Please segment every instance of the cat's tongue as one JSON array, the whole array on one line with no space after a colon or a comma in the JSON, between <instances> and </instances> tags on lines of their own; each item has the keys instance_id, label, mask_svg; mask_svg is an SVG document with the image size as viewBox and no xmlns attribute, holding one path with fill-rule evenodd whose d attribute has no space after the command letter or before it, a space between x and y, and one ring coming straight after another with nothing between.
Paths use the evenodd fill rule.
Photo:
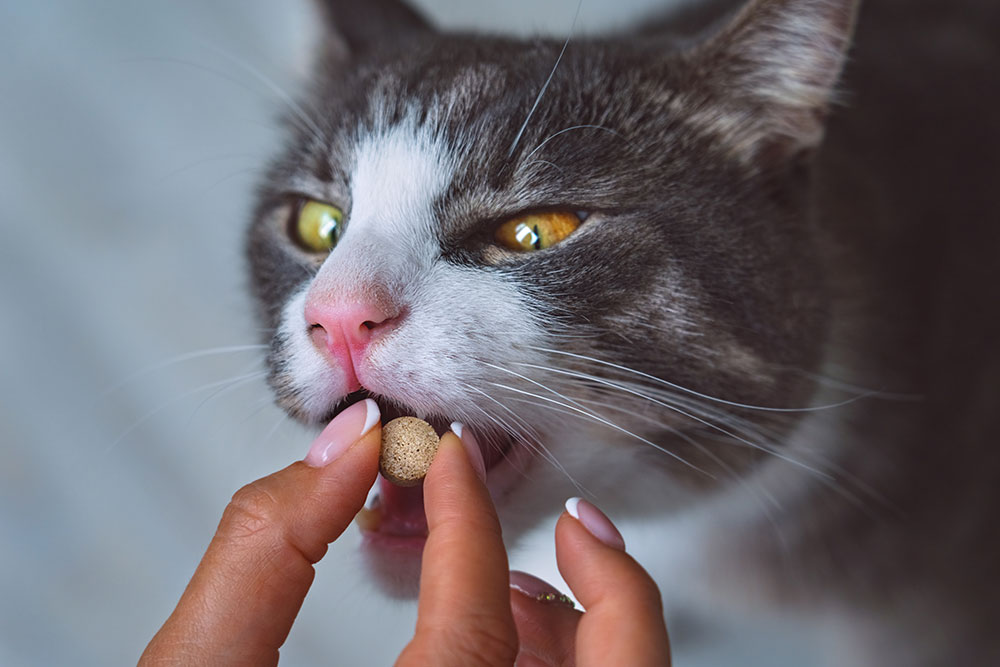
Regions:
<instances>
[{"instance_id":1,"label":"cat's tongue","mask_svg":"<svg viewBox=\"0 0 1000 667\"><path fill-rule=\"evenodd\" d=\"M391 483L380 475L377 484L377 498L370 502L358 515L356 520L366 537L383 539L395 542L418 542L422 544L428 533L427 523L423 503L423 486L403 487Z\"/></svg>"}]
</instances>

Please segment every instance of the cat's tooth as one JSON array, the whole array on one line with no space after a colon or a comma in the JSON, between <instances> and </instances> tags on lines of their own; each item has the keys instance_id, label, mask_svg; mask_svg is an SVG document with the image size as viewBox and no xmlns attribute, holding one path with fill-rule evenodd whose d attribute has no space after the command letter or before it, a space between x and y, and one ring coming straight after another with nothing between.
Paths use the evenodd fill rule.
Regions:
<instances>
[{"instance_id":1,"label":"cat's tooth","mask_svg":"<svg viewBox=\"0 0 1000 667\"><path fill-rule=\"evenodd\" d=\"M381 523L382 513L380 509L372 509L362 508L357 514L355 518L355 522L362 531L373 532L377 531Z\"/></svg>"},{"instance_id":2,"label":"cat's tooth","mask_svg":"<svg viewBox=\"0 0 1000 667\"><path fill-rule=\"evenodd\" d=\"M364 531L372 532L377 531L381 523L382 513L380 505L379 482L378 476L375 483L369 491L363 508L355 515L355 523Z\"/></svg>"},{"instance_id":3,"label":"cat's tooth","mask_svg":"<svg viewBox=\"0 0 1000 667\"><path fill-rule=\"evenodd\" d=\"M367 495L364 507L367 510L373 510L378 506L380 497L378 477L372 486Z\"/></svg>"}]
</instances>

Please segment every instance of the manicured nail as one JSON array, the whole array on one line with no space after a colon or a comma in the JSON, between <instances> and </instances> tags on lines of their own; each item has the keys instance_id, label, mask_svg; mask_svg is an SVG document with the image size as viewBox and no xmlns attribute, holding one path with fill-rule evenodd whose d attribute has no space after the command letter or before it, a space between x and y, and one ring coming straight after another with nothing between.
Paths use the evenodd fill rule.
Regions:
<instances>
[{"instance_id":1,"label":"manicured nail","mask_svg":"<svg viewBox=\"0 0 1000 667\"><path fill-rule=\"evenodd\" d=\"M565 507L567 512L576 519L596 538L608 546L625 552L625 545L623 537L608 517L599 509L591 503L581 498L575 497L566 501Z\"/></svg>"},{"instance_id":2,"label":"manicured nail","mask_svg":"<svg viewBox=\"0 0 1000 667\"><path fill-rule=\"evenodd\" d=\"M469 460L480 479L485 483L486 479L486 470L483 455L478 443L473 434L471 429L467 429L461 422L453 422L450 426L451 431L457 435L465 448Z\"/></svg>"},{"instance_id":3,"label":"manicured nail","mask_svg":"<svg viewBox=\"0 0 1000 667\"><path fill-rule=\"evenodd\" d=\"M536 601L548 603L560 603L575 609L575 604L573 600L540 578L521 571L510 570L510 588Z\"/></svg>"},{"instance_id":4,"label":"manicured nail","mask_svg":"<svg viewBox=\"0 0 1000 667\"><path fill-rule=\"evenodd\" d=\"M304 461L307 465L314 467L322 467L337 459L359 439L370 431L380 421L380 411L374 400L366 399L352 405L337 415L313 442Z\"/></svg>"}]
</instances>

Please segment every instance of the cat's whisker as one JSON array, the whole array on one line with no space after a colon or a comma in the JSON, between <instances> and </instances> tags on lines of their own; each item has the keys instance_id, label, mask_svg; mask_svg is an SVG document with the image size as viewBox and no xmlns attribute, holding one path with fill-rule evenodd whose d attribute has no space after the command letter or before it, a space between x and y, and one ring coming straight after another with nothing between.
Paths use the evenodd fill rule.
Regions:
<instances>
[{"instance_id":1,"label":"cat's whisker","mask_svg":"<svg viewBox=\"0 0 1000 667\"><path fill-rule=\"evenodd\" d=\"M625 136L614 130L600 125L592 124L581 124L565 128L551 135L544 140L529 153L525 158L526 161L531 159L535 153L542 149L547 143L561 135L571 131L583 129L594 129L610 133L631 144Z\"/></svg>"},{"instance_id":2,"label":"cat's whisker","mask_svg":"<svg viewBox=\"0 0 1000 667\"><path fill-rule=\"evenodd\" d=\"M567 477L572 484L579 490L586 491L565 468L544 444L541 438L535 429L519 415L494 397L470 385L466 385L468 389L472 390L493 402L510 415L527 432L521 433L516 429L512 429L508 426L505 430L509 433L528 446Z\"/></svg>"},{"instance_id":3,"label":"cat's whisker","mask_svg":"<svg viewBox=\"0 0 1000 667\"><path fill-rule=\"evenodd\" d=\"M489 384L498 388L536 398L540 400L567 408L601 423L608 427L649 445L665 453L673 458L714 480L714 476L688 461L682 457L658 444L634 433L590 411L541 395L499 383L489 382Z\"/></svg>"},{"instance_id":4,"label":"cat's whisker","mask_svg":"<svg viewBox=\"0 0 1000 667\"><path fill-rule=\"evenodd\" d=\"M484 365L500 371L505 372L529 383L551 393L557 397L563 400L576 405L581 408L584 407L571 398L537 381L522 374L517 373L509 369L496 365L487 362L483 362Z\"/></svg>"},{"instance_id":5,"label":"cat's whisker","mask_svg":"<svg viewBox=\"0 0 1000 667\"><path fill-rule=\"evenodd\" d=\"M870 514L870 507L863 502L859 496L848 489L847 484L878 504L884 509L898 516L902 514L900 510L884 496L836 463L817 452L809 450L796 450L797 460L786 454L776 457L787 461L812 474L818 464L826 474L816 479L821 483ZM780 438L775 434L766 437L760 430L760 426L741 417L730 414L712 406L701 403L689 396L675 395L660 389L656 389L664 399L671 401L679 401L689 410L707 419L716 420L747 438L758 438L760 447L771 455L780 447L774 442ZM722 430L717 441L733 444L733 436ZM642 385L634 385L643 390L652 391L649 387Z\"/></svg>"},{"instance_id":6,"label":"cat's whisker","mask_svg":"<svg viewBox=\"0 0 1000 667\"><path fill-rule=\"evenodd\" d=\"M164 182L179 175L203 165L232 160L253 158L258 160L259 156L251 153L231 153L229 154L217 155L204 158L175 169L165 174L159 178L159 182Z\"/></svg>"},{"instance_id":7,"label":"cat's whisker","mask_svg":"<svg viewBox=\"0 0 1000 667\"><path fill-rule=\"evenodd\" d=\"M751 480L747 479L709 449L657 419L619 406L605 405L607 407L645 421L655 426L669 430L674 431L708 457L725 472L728 477L735 482L756 501L775 534L785 553L789 553L789 546L781 529L768 504L782 512L786 511L784 507L765 487L753 484ZM580 399L584 402L592 402L585 399Z\"/></svg>"},{"instance_id":8,"label":"cat's whisker","mask_svg":"<svg viewBox=\"0 0 1000 667\"><path fill-rule=\"evenodd\" d=\"M510 415L515 421L519 428L513 428L508 425L506 429L508 433L521 437L526 437L536 442L541 439L536 429L519 415L494 397L483 391L470 385L466 385L467 389L476 393L491 401ZM509 423L504 419L505 424Z\"/></svg>"},{"instance_id":9,"label":"cat's whisker","mask_svg":"<svg viewBox=\"0 0 1000 667\"><path fill-rule=\"evenodd\" d=\"M239 345L211 348L180 354L141 368L98 393L96 400L101 400L137 380L159 370L185 362L207 357L267 349L270 346L263 344L252 344L250 345Z\"/></svg>"},{"instance_id":10,"label":"cat's whisker","mask_svg":"<svg viewBox=\"0 0 1000 667\"><path fill-rule=\"evenodd\" d=\"M194 420L200 410L207 404L213 400L225 395L238 388L259 379L259 375L251 374L243 380L226 385L215 390L210 394L199 402L191 412L188 417L185 426L186 428ZM252 367L256 366L261 362L258 360L249 366ZM267 374L266 369L262 373Z\"/></svg>"},{"instance_id":11,"label":"cat's whisker","mask_svg":"<svg viewBox=\"0 0 1000 667\"><path fill-rule=\"evenodd\" d=\"M596 333L562 334L549 331L546 332L546 337L566 339L591 339L598 338L601 334ZM500 336L523 337L525 332L521 331L495 332L492 331L488 332L482 332L494 336Z\"/></svg>"},{"instance_id":12,"label":"cat's whisker","mask_svg":"<svg viewBox=\"0 0 1000 667\"><path fill-rule=\"evenodd\" d=\"M566 356L626 372L701 398L733 407L766 412L785 413L803 413L814 412L839 408L875 395L875 393L867 393L838 402L824 405L799 408L779 408L755 405L732 401L708 395L638 370L586 355L548 348L534 348L538 351L553 354Z\"/></svg>"},{"instance_id":13,"label":"cat's whisker","mask_svg":"<svg viewBox=\"0 0 1000 667\"><path fill-rule=\"evenodd\" d=\"M266 173L266 170L258 168L246 168L232 172L221 178L213 182L196 195L198 197L203 197L217 187L231 180L240 176L253 175L261 175Z\"/></svg>"},{"instance_id":14,"label":"cat's whisker","mask_svg":"<svg viewBox=\"0 0 1000 667\"><path fill-rule=\"evenodd\" d=\"M117 445L133 431L153 417L169 407L191 396L226 385L266 377L268 371L258 371L256 372L205 384L194 389L184 392L180 395L163 403L142 415L110 443L104 453L105 457L110 455Z\"/></svg>"},{"instance_id":15,"label":"cat's whisker","mask_svg":"<svg viewBox=\"0 0 1000 667\"><path fill-rule=\"evenodd\" d=\"M497 427L503 432L523 443L534 453L539 455L546 459L545 452L540 449L537 444L538 440L532 437L527 437L520 432L519 428L500 415L495 415L477 405L473 405L486 419ZM518 416L506 406L487 394L471 386L466 385L467 389L475 392L494 402L500 407L515 417ZM525 421L518 419L521 424L526 425ZM554 465L558 464L554 461L550 461ZM521 471L522 475L525 473Z\"/></svg>"},{"instance_id":16,"label":"cat's whisker","mask_svg":"<svg viewBox=\"0 0 1000 667\"><path fill-rule=\"evenodd\" d=\"M774 448L763 445L742 437L716 424L666 402L659 400L641 392L600 377L557 368L541 366L524 362L517 362L522 365L557 374L562 374L611 387L661 406L717 431L753 448L757 449L792 464L803 468L820 477L831 478L829 474L788 456Z\"/></svg>"},{"instance_id":17,"label":"cat's whisker","mask_svg":"<svg viewBox=\"0 0 1000 667\"><path fill-rule=\"evenodd\" d=\"M560 172L560 173L565 174L565 170L561 167L553 162L545 160L540 159L536 159L531 161L524 165L525 169L535 164L540 164L548 166L554 168Z\"/></svg>"},{"instance_id":18,"label":"cat's whisker","mask_svg":"<svg viewBox=\"0 0 1000 667\"><path fill-rule=\"evenodd\" d=\"M268 444L280 427L287 423L290 419L288 415L283 412L276 422L263 437L261 441L264 444Z\"/></svg>"},{"instance_id":19,"label":"cat's whisker","mask_svg":"<svg viewBox=\"0 0 1000 667\"><path fill-rule=\"evenodd\" d=\"M779 433L770 429L765 425L756 423L690 396L677 394L662 388L633 384L636 388L676 404L707 419L713 419L748 438L754 438L773 448L778 448L777 442L783 438ZM848 483L889 511L898 514L899 510L883 495L832 460L816 451L808 449L797 449L796 454L800 461L808 461L813 466L819 466L830 474L831 480L841 484ZM621 384L631 384L624 380Z\"/></svg>"},{"instance_id":20,"label":"cat's whisker","mask_svg":"<svg viewBox=\"0 0 1000 667\"><path fill-rule=\"evenodd\" d=\"M147 57L126 58L121 60L122 63L163 63L183 66L195 69L211 74L237 86L242 89L256 95L260 95L261 91L249 85L245 82L225 72L208 65L174 57L164 56L155 57L145 56ZM269 83L262 81L280 101L288 105L292 111L294 121L311 134L319 141L323 140L324 135L317 126L293 100L270 80L264 77ZM252 70L250 73L256 78L263 77L259 73L255 74ZM250 67L246 65L240 65L245 69ZM219 53L226 58L226 53ZM215 48L209 44L209 48Z\"/></svg>"},{"instance_id":21,"label":"cat's whisker","mask_svg":"<svg viewBox=\"0 0 1000 667\"><path fill-rule=\"evenodd\" d=\"M258 399L253 404L249 406L249 412L242 418L241 423L245 423L273 404L275 399L269 394ZM286 421L291 418L284 411L280 411Z\"/></svg>"},{"instance_id":22,"label":"cat's whisker","mask_svg":"<svg viewBox=\"0 0 1000 667\"><path fill-rule=\"evenodd\" d=\"M790 463L814 475L819 482L871 515L870 508L859 495L846 488L848 483L871 499L877 502L884 508L898 515L900 511L882 495L836 464L815 452L803 451L796 452L799 457L807 456L816 460L825 469L820 473L814 465L807 464L802 460L777 452L778 446L765 439L766 445L759 442L752 446L777 458ZM719 442L731 443L734 439L743 444L749 443L746 439L740 439L727 431L707 422L702 422L714 427L720 436ZM727 426L732 426L728 420L738 418L716 411L708 412L707 418L721 419ZM693 405L692 412L698 412L698 407ZM742 432L749 437L753 437L752 430L750 433ZM706 405L700 408L706 410ZM732 429L741 432L739 428Z\"/></svg>"},{"instance_id":23,"label":"cat's whisker","mask_svg":"<svg viewBox=\"0 0 1000 667\"><path fill-rule=\"evenodd\" d=\"M234 55L215 45L206 43L206 46L220 55L255 78L286 104L292 112L311 132L315 140L324 144L326 135L316 122L293 97L269 77L263 74L260 70Z\"/></svg>"},{"instance_id":24,"label":"cat's whisker","mask_svg":"<svg viewBox=\"0 0 1000 667\"><path fill-rule=\"evenodd\" d=\"M811 372L795 367L775 365L773 367L779 370L795 373L820 385L831 389L849 394L855 394L861 396L869 396L876 397L882 400L899 401L919 401L924 399L923 395L909 393L891 392L881 389L877 390L869 387L865 387L820 374Z\"/></svg>"},{"instance_id":25,"label":"cat's whisker","mask_svg":"<svg viewBox=\"0 0 1000 667\"><path fill-rule=\"evenodd\" d=\"M560 64L572 38L582 6L584 0L579 0L567 37L552 69L548 77L539 92L528 114L515 137L507 155L508 159L512 157L532 117L537 109L555 74Z\"/></svg>"}]
</instances>

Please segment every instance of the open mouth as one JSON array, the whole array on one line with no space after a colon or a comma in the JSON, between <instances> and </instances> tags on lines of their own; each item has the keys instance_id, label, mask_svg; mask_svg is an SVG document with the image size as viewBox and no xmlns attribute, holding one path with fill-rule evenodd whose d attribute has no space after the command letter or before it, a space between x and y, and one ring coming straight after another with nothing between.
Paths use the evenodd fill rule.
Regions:
<instances>
[{"instance_id":1,"label":"open mouth","mask_svg":"<svg viewBox=\"0 0 1000 667\"><path fill-rule=\"evenodd\" d=\"M400 487L379 475L365 506L354 519L363 533L366 549L392 552L404 555L411 551L416 557L421 553L428 534L427 520L424 509L422 484L414 487ZM495 502L501 498L522 475L528 449L509 434L499 429L475 429L474 434L482 451L487 473L487 486ZM450 429L451 420L441 415L423 414L380 396L374 396L363 389L350 395L341 405L338 412L360 400L371 398L378 404L384 424L400 416L416 416L428 422L440 436Z\"/></svg>"}]
</instances>

